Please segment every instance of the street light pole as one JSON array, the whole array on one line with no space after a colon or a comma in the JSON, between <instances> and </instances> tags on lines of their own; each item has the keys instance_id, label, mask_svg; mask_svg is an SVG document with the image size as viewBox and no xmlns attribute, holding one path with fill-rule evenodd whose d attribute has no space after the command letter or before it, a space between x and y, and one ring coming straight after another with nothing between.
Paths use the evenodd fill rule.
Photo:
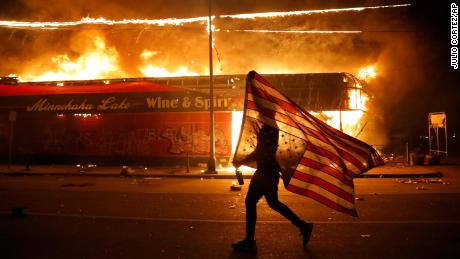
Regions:
<instances>
[{"instance_id":1,"label":"street light pole","mask_svg":"<svg viewBox=\"0 0 460 259\"><path fill-rule=\"evenodd\" d=\"M208 163L207 173L212 174L217 174L216 168L215 151L215 143L214 136L215 138L214 129L214 103L213 80L213 58L212 51L213 53L212 32L212 23L211 10L212 10L211 6L212 0L209 0L209 4L208 6L209 10L208 17L208 24L209 46L209 76L210 98L210 127L209 131L210 139L210 155Z\"/></svg>"}]
</instances>

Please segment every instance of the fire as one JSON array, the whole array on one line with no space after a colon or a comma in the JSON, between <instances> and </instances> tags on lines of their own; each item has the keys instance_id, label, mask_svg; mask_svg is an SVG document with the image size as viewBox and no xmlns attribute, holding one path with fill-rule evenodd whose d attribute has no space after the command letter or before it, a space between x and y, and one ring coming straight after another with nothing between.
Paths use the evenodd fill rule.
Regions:
<instances>
[{"instance_id":1,"label":"fire","mask_svg":"<svg viewBox=\"0 0 460 259\"><path fill-rule=\"evenodd\" d=\"M369 82L376 77L377 74L376 73L375 67L372 65L361 69L360 70L358 73L358 78L364 81Z\"/></svg>"},{"instance_id":2,"label":"fire","mask_svg":"<svg viewBox=\"0 0 460 259\"><path fill-rule=\"evenodd\" d=\"M47 71L42 73L36 74L30 73L18 78L22 81L53 81L98 79L126 77L127 73L119 66L119 55L117 50L113 47L108 47L102 33L95 31L90 32L85 32L84 37L84 48L79 56L75 58L71 58L66 54L57 55L51 58L51 64ZM163 77L186 76L197 76L200 74L192 71L187 67L182 65L175 69L169 69L165 67L155 65L154 59L159 52L150 50L145 50L139 55L144 64L138 67L139 72L145 76L150 77ZM108 80L103 82L108 84Z\"/></svg>"},{"instance_id":3,"label":"fire","mask_svg":"<svg viewBox=\"0 0 460 259\"><path fill-rule=\"evenodd\" d=\"M290 11L286 12L267 12L259 13L245 14L225 15L221 15L220 18L244 19L266 18L279 17L298 15L322 14L326 13L345 12L350 12L352 11L357 12L361 11L374 9L393 8L407 7L412 4L399 4L397 5L371 6L364 7L342 8L331 9L313 10Z\"/></svg>"},{"instance_id":4,"label":"fire","mask_svg":"<svg viewBox=\"0 0 460 259\"><path fill-rule=\"evenodd\" d=\"M174 26L181 26L185 24L199 22L204 23L209 17L182 18L184 19L173 18L159 19L152 20L146 19L133 19L113 20L109 20L102 17L98 18L85 17L78 21L60 22L35 22L13 21L0 21L0 27L14 28L31 29L53 29L74 27L78 26L87 25L103 25L107 26L120 25L146 25L165 26L169 25Z\"/></svg>"},{"instance_id":5,"label":"fire","mask_svg":"<svg viewBox=\"0 0 460 259\"><path fill-rule=\"evenodd\" d=\"M232 111L232 121L231 125L232 133L232 150L231 148L232 154L236 151L236 147L239 137L242 123L243 117L243 111Z\"/></svg>"},{"instance_id":6,"label":"fire","mask_svg":"<svg viewBox=\"0 0 460 259\"><path fill-rule=\"evenodd\" d=\"M118 64L118 51L113 47L108 47L102 34L92 31L84 33L84 40L87 40L82 53L77 58L71 58L66 54L58 55L51 58L51 62L54 67L48 71L38 75L29 74L24 77L29 81L49 81L72 80L76 80L99 79L117 76L119 77L124 75Z\"/></svg>"},{"instance_id":7,"label":"fire","mask_svg":"<svg viewBox=\"0 0 460 259\"><path fill-rule=\"evenodd\" d=\"M165 68L161 67L157 67L153 65L149 64L139 69L143 75L144 75L148 77L169 77L190 76L198 76L199 74L195 72L189 71L187 67L183 66L181 66L175 71L170 71Z\"/></svg>"},{"instance_id":8,"label":"fire","mask_svg":"<svg viewBox=\"0 0 460 259\"><path fill-rule=\"evenodd\" d=\"M323 111L322 113L325 118L326 116L325 122L329 125L344 132L352 136L356 136L360 130L361 126L360 121L363 115L363 111Z\"/></svg>"},{"instance_id":9,"label":"fire","mask_svg":"<svg viewBox=\"0 0 460 259\"><path fill-rule=\"evenodd\" d=\"M112 20L106 19L102 17L98 18L85 17L78 21L60 22L35 22L13 21L0 21L0 27L14 28L19 29L51 29L68 28L87 25L100 26L129 25L176 26L182 26L186 24L195 23L205 24L208 20L207 15L202 17L184 18L176 18L156 19L152 20L146 19L134 19ZM366 10L408 7L412 4L396 4L394 5L370 6L346 8L327 9L319 10L306 10L282 12L269 12L245 14L219 15L219 18L240 19L245 19L268 18L304 15L345 12L360 12Z\"/></svg>"},{"instance_id":10,"label":"fire","mask_svg":"<svg viewBox=\"0 0 460 259\"><path fill-rule=\"evenodd\" d=\"M145 49L140 55L141 59L142 59L144 64L138 68L140 72L144 75L148 77L167 77L190 76L197 76L201 74L189 70L189 68L185 66L181 66L175 71L171 71L164 67L160 66L156 66L151 63L155 62L155 58L159 52Z\"/></svg>"},{"instance_id":11,"label":"fire","mask_svg":"<svg viewBox=\"0 0 460 259\"><path fill-rule=\"evenodd\" d=\"M283 33L302 34L358 34L363 32L359 30L224 30L227 32L239 32L260 33Z\"/></svg>"}]
</instances>

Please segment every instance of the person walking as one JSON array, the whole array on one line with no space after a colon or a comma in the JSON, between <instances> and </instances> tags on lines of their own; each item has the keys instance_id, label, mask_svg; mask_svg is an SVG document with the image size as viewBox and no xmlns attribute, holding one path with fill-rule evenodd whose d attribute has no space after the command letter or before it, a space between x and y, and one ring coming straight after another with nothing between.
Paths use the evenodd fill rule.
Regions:
<instances>
[{"instance_id":1,"label":"person walking","mask_svg":"<svg viewBox=\"0 0 460 259\"><path fill-rule=\"evenodd\" d=\"M237 251L256 251L255 233L256 217L256 206L259 200L264 196L270 208L276 211L289 220L299 229L303 239L302 243L305 247L310 238L313 227L313 223L308 223L302 220L287 206L278 200L278 186L280 175L280 167L276 159L276 153L278 145L279 130L263 124L257 135L257 145L254 151L244 159L240 161L234 161L233 163L236 169L243 164L249 162L256 161L257 165L257 169L252 178L250 183L248 192L245 199L246 213L246 237L242 241L232 244L233 249Z\"/></svg>"}]
</instances>

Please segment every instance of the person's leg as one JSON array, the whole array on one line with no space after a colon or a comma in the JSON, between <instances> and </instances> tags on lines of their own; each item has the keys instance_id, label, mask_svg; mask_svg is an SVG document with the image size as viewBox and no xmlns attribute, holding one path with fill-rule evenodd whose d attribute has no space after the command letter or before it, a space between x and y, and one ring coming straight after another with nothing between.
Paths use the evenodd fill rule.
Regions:
<instances>
[{"instance_id":1,"label":"person's leg","mask_svg":"<svg viewBox=\"0 0 460 259\"><path fill-rule=\"evenodd\" d=\"M308 223L302 220L287 206L278 200L277 187L275 190L271 190L265 194L265 198L269 206L276 211L292 222L299 229L303 239L302 243L305 247L310 239L313 227L313 223Z\"/></svg>"},{"instance_id":2,"label":"person's leg","mask_svg":"<svg viewBox=\"0 0 460 259\"><path fill-rule=\"evenodd\" d=\"M248 192L246 196L245 202L246 210L246 239L249 240L254 240L255 234L255 229L257 214L256 207L257 203L263 195L263 194L260 189L259 183L253 179L250 184Z\"/></svg>"},{"instance_id":3,"label":"person's leg","mask_svg":"<svg viewBox=\"0 0 460 259\"><path fill-rule=\"evenodd\" d=\"M279 213L292 222L293 224L299 228L302 226L303 221L287 206L283 203L279 201L278 197L277 190L265 193L265 198L270 208L271 208Z\"/></svg>"},{"instance_id":4,"label":"person's leg","mask_svg":"<svg viewBox=\"0 0 460 259\"><path fill-rule=\"evenodd\" d=\"M260 185L254 177L253 178L249 186L249 189L245 199L246 213L246 235L245 239L236 243L232 244L233 249L239 251L252 252L256 250L256 243L254 238L255 236L256 212L256 207L258 200L264 195L261 191Z\"/></svg>"}]
</instances>

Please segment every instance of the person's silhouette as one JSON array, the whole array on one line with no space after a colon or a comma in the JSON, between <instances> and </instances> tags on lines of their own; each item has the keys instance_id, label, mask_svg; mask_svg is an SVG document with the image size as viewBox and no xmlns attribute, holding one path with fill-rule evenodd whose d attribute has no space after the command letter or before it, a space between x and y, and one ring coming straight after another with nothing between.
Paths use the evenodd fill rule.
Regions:
<instances>
[{"instance_id":1,"label":"person's silhouette","mask_svg":"<svg viewBox=\"0 0 460 259\"><path fill-rule=\"evenodd\" d=\"M302 220L287 206L278 200L278 186L280 175L280 167L276 159L276 153L278 145L279 130L265 125L258 131L257 140L257 145L254 151L243 160L234 162L235 168L246 162L256 161L257 165L257 169L252 178L250 183L248 192L245 199L246 211L246 235L245 239L231 245L234 249L240 251L252 251L256 249L255 236L256 214L256 206L258 201L264 196L269 206L289 220L299 229L303 238L303 245L305 246L309 240L312 232L313 225Z\"/></svg>"}]
</instances>

